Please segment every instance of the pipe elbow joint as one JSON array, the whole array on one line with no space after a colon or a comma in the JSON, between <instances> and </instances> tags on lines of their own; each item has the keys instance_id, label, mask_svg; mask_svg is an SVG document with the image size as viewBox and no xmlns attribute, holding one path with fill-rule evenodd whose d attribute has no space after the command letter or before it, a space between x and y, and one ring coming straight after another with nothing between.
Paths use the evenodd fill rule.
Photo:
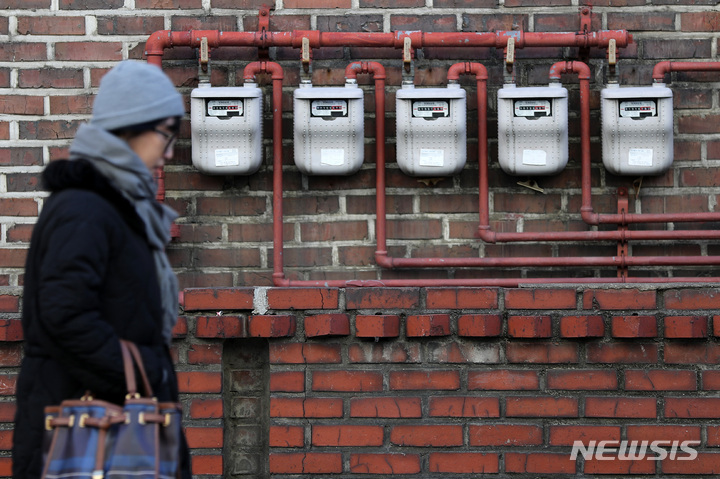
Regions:
<instances>
[{"instance_id":1,"label":"pipe elbow joint","mask_svg":"<svg viewBox=\"0 0 720 479\"><path fill-rule=\"evenodd\" d=\"M387 251L381 251L379 250L375 252L375 258L377 265L381 267L390 269L394 267L392 259L388 255Z\"/></svg>"},{"instance_id":2,"label":"pipe elbow joint","mask_svg":"<svg viewBox=\"0 0 720 479\"><path fill-rule=\"evenodd\" d=\"M581 207L581 217L583 221L587 224L592 225L600 225L599 218L599 214L595 213L594 212L592 207Z\"/></svg>"},{"instance_id":3,"label":"pipe elbow joint","mask_svg":"<svg viewBox=\"0 0 720 479\"><path fill-rule=\"evenodd\" d=\"M669 61L664 61L656 64L653 69L652 76L654 82L659 83L664 82L665 74L672 72L672 63Z\"/></svg>"},{"instance_id":4,"label":"pipe elbow joint","mask_svg":"<svg viewBox=\"0 0 720 479\"><path fill-rule=\"evenodd\" d=\"M495 232L491 230L489 226L479 226L477 232L477 236L483 241L487 243L496 243L497 239L497 236Z\"/></svg>"}]
</instances>

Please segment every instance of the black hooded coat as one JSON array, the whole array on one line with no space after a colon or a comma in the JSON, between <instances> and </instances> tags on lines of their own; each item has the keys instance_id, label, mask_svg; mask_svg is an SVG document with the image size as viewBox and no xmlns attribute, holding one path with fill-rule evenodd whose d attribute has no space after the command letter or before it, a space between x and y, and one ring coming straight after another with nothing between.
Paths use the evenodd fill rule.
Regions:
<instances>
[{"instance_id":1,"label":"black hooded coat","mask_svg":"<svg viewBox=\"0 0 720 479\"><path fill-rule=\"evenodd\" d=\"M119 339L128 339L138 345L155 396L161 401L178 401L178 385L169 349L162 336L162 305L152 253L144 232L145 227L132 205L86 160L58 160L50 164L43 173L43 183L53 193L46 201L33 233L25 271L23 303L24 356L17 384L17 407L13 449L13 478L18 479L38 479L41 473L43 414L45 406L58 404L65 399L78 399L88 390L96 398L122 404L126 393ZM190 478L188 450L183 439L182 476Z\"/></svg>"}]
</instances>

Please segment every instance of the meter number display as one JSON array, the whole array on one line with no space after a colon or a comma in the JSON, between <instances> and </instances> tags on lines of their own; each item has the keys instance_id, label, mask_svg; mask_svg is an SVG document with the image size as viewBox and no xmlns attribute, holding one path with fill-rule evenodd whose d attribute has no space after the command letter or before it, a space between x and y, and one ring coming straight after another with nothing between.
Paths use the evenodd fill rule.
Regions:
<instances>
[{"instance_id":1,"label":"meter number display","mask_svg":"<svg viewBox=\"0 0 720 479\"><path fill-rule=\"evenodd\" d=\"M345 100L341 100L313 100L311 103L311 117L323 117L327 118L340 117L348 117L348 102Z\"/></svg>"},{"instance_id":2,"label":"meter number display","mask_svg":"<svg viewBox=\"0 0 720 479\"><path fill-rule=\"evenodd\" d=\"M412 116L418 118L434 118L447 117L450 115L449 108L449 101L431 100L418 100L412 102Z\"/></svg>"},{"instance_id":3,"label":"meter number display","mask_svg":"<svg viewBox=\"0 0 720 479\"><path fill-rule=\"evenodd\" d=\"M207 116L211 116L223 118L238 116L243 116L244 111L243 102L241 99L225 99L221 100L207 100Z\"/></svg>"},{"instance_id":4,"label":"meter number display","mask_svg":"<svg viewBox=\"0 0 720 479\"><path fill-rule=\"evenodd\" d=\"M549 100L537 99L532 100L515 100L513 107L515 117L527 117L531 118L547 116L551 116L551 103Z\"/></svg>"},{"instance_id":5,"label":"meter number display","mask_svg":"<svg viewBox=\"0 0 720 479\"><path fill-rule=\"evenodd\" d=\"M628 100L619 102L619 116L625 118L640 118L657 116L657 105L655 100Z\"/></svg>"}]
</instances>

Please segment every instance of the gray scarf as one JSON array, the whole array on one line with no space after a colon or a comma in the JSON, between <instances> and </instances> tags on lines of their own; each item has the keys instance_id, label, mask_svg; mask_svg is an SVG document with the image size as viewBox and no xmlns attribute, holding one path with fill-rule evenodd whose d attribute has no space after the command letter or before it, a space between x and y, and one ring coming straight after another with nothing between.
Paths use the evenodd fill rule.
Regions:
<instances>
[{"instance_id":1,"label":"gray scarf","mask_svg":"<svg viewBox=\"0 0 720 479\"><path fill-rule=\"evenodd\" d=\"M148 242L152 250L160 288L163 311L163 337L169 346L171 340L172 330L177 320L178 310L178 284L177 279L171 268L165 249L170 240L170 226L178 215L170 208L156 201L156 186L152 175L146 166L125 141L106 131L89 124L82 124L79 129L70 149L70 160L83 158L89 160L102 175L129 200L144 223Z\"/></svg>"}]
</instances>

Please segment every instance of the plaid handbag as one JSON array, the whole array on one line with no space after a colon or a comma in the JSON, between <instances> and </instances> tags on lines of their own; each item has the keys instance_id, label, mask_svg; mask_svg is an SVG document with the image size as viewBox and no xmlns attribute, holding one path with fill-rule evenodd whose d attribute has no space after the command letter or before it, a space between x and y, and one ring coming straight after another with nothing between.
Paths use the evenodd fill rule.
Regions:
<instances>
[{"instance_id":1,"label":"plaid handbag","mask_svg":"<svg viewBox=\"0 0 720 479\"><path fill-rule=\"evenodd\" d=\"M128 393L123 407L105 401L93 399L89 392L80 399L63 401L59 406L50 406L45 409L45 432L43 454L43 479L148 479L152 478L173 479L179 477L179 459L181 427L181 406L177 403L160 403L154 398L138 350L134 343L121 340L121 347ZM134 365L139 370L146 396L141 396L138 392Z\"/></svg>"}]
</instances>

